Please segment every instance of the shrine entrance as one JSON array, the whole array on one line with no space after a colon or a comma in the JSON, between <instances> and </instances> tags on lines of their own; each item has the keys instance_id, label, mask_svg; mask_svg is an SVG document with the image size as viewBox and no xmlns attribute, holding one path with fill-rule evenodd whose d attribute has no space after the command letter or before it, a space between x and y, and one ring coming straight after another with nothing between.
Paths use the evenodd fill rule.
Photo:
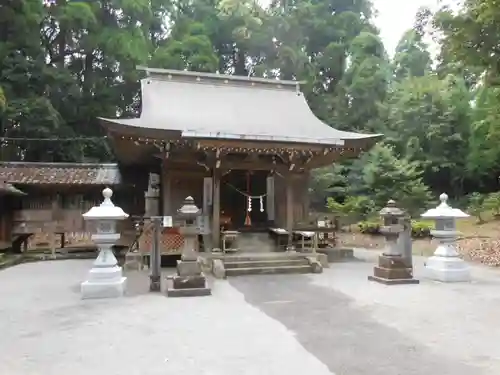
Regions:
<instances>
[{"instance_id":1,"label":"shrine entrance","mask_svg":"<svg viewBox=\"0 0 500 375\"><path fill-rule=\"evenodd\" d=\"M259 231L267 229L268 219L268 215L266 211L266 200L267 196L266 187L266 179L268 175L268 171L258 171L232 170L221 178L221 224L227 229L231 229L241 231Z\"/></svg>"}]
</instances>

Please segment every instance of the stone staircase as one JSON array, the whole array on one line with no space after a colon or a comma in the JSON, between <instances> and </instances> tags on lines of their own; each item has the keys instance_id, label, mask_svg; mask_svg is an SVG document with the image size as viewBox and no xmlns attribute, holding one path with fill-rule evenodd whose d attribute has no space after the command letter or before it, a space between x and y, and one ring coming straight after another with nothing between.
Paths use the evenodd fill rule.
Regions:
<instances>
[{"instance_id":1,"label":"stone staircase","mask_svg":"<svg viewBox=\"0 0 500 375\"><path fill-rule=\"evenodd\" d=\"M256 275L265 274L297 274L312 273L314 270L314 266L311 262L305 255L296 253L256 253L252 254L248 253L239 255L227 255L222 260L224 267L226 276Z\"/></svg>"},{"instance_id":2,"label":"stone staircase","mask_svg":"<svg viewBox=\"0 0 500 375\"><path fill-rule=\"evenodd\" d=\"M216 277L268 274L293 274L316 273L322 272L322 267L315 255L311 254L292 252L276 251L274 242L269 237L268 233L242 233L238 241L238 253L231 254L213 253L209 255L212 271Z\"/></svg>"}]
</instances>

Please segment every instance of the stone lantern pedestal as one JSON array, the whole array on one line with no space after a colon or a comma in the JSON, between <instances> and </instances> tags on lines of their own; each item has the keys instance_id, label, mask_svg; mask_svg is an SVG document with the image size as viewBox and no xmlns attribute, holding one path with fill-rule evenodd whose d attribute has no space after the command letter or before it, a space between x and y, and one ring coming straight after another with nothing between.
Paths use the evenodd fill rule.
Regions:
<instances>
[{"instance_id":1,"label":"stone lantern pedestal","mask_svg":"<svg viewBox=\"0 0 500 375\"><path fill-rule=\"evenodd\" d=\"M430 233L440 242L433 255L426 261L426 276L431 279L443 282L466 282L471 280L469 266L464 260L460 258L455 246L457 237L461 234L456 229L456 219L470 216L459 209L454 209L447 204L448 195L442 193L439 197L441 201L439 206L424 213L421 217L435 220L435 229Z\"/></svg>"},{"instance_id":2,"label":"stone lantern pedestal","mask_svg":"<svg viewBox=\"0 0 500 375\"><path fill-rule=\"evenodd\" d=\"M184 237L184 244L181 259L177 265L177 275L169 278L168 283L167 295L170 297L206 296L211 294L211 290L207 285L206 278L202 271L201 266L198 260L198 253L195 249L199 230L196 225L196 218L201 214L201 210L195 205L192 197L187 197L183 205L178 211L179 217L185 219L185 225L180 228L180 232Z\"/></svg>"},{"instance_id":3,"label":"stone lantern pedestal","mask_svg":"<svg viewBox=\"0 0 500 375\"><path fill-rule=\"evenodd\" d=\"M123 277L122 268L118 265L117 260L112 251L112 247L120 237L120 234L116 232L116 222L129 217L122 209L114 205L111 200L112 190L108 188L103 190L104 201L101 204L90 209L87 213L83 214L84 219L90 221L95 221L97 226L97 232L92 235L92 239L98 247L99 253L88 275L88 279L81 284L81 294L83 299L98 298L107 298L120 297L124 295L126 284L126 277Z\"/></svg>"},{"instance_id":4,"label":"stone lantern pedestal","mask_svg":"<svg viewBox=\"0 0 500 375\"><path fill-rule=\"evenodd\" d=\"M385 208L380 211L380 215L385 223L381 228L381 233L385 236L386 242L386 248L383 254L378 258L378 265L374 267L374 276L368 276L369 280L389 285L404 284L418 284L419 280L413 279L413 274L410 262L402 256L402 252L398 245L398 237L405 229L403 225L403 221L405 217L405 212L396 207L395 202L390 200Z\"/></svg>"}]
</instances>

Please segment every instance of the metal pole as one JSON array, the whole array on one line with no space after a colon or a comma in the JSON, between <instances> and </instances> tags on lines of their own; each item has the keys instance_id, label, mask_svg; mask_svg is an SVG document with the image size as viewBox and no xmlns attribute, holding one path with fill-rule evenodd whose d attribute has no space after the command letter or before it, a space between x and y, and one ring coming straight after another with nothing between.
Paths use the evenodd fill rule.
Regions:
<instances>
[{"instance_id":1,"label":"metal pole","mask_svg":"<svg viewBox=\"0 0 500 375\"><path fill-rule=\"evenodd\" d=\"M150 279L150 291L161 291L161 256L160 247L161 225L161 217L152 217L154 225L154 230L153 247L150 256L150 268L151 272Z\"/></svg>"}]
</instances>

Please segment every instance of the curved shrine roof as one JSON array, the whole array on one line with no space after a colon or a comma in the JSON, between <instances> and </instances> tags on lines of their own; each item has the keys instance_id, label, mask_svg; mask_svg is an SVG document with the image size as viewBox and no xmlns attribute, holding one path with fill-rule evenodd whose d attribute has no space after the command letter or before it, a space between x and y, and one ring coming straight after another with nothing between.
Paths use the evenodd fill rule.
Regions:
<instances>
[{"instance_id":1,"label":"curved shrine roof","mask_svg":"<svg viewBox=\"0 0 500 375\"><path fill-rule=\"evenodd\" d=\"M336 130L317 118L310 109L299 87L299 82L285 81L158 69L140 68L146 70L149 76L141 81L142 97L142 112L140 118L128 119L117 119L99 118L107 127L119 132L124 127L143 135L161 131L177 137L280 142L343 146L346 141L379 138L380 134L363 134Z\"/></svg>"}]
</instances>

